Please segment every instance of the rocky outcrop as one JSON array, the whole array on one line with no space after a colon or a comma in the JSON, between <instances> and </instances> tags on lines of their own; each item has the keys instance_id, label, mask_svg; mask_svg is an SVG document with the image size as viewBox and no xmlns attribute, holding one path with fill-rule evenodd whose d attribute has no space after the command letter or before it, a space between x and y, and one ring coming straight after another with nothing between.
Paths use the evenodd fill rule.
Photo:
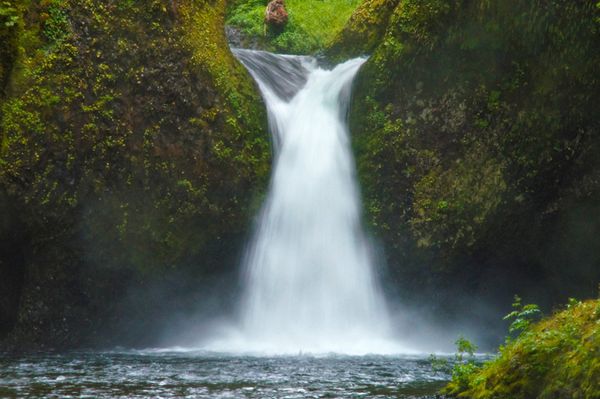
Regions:
<instances>
[{"instance_id":1,"label":"rocky outcrop","mask_svg":"<svg viewBox=\"0 0 600 399\"><path fill-rule=\"evenodd\" d=\"M105 2L53 0L18 2L17 40L21 51L8 81L0 122L0 216L2 237L10 236L10 245L0 246L0 280L11 279L16 285L0 284L0 296L13 298L0 304L0 332L14 344L27 343L26 347L76 347L101 342L119 342L119 336L137 344L155 334L160 315L180 310L210 277L227 276L235 267L242 240L267 179L270 155L264 108L249 76L229 51L223 30L225 2L170 1Z\"/></svg>"},{"instance_id":2,"label":"rocky outcrop","mask_svg":"<svg viewBox=\"0 0 600 399\"><path fill-rule=\"evenodd\" d=\"M336 36L333 41L326 50L326 54L328 58L340 62L346 59L357 56L370 54L381 42L389 23L389 19L400 0L364 0L356 9L350 17L348 22L341 31Z\"/></svg>"},{"instance_id":3,"label":"rocky outcrop","mask_svg":"<svg viewBox=\"0 0 600 399\"><path fill-rule=\"evenodd\" d=\"M509 303L513 292L528 293L533 300L547 304L566 300L567 296L592 296L599 278L599 232L600 164L594 155L600 147L598 118L594 109L600 90L595 66L599 61L595 5L589 2L571 3L552 1L543 4L514 1L385 1L365 0L328 52L334 58L370 52L370 58L357 77L350 120L368 220L376 234L384 240L392 281L404 296L441 305L465 301L458 306L471 310L469 295Z\"/></svg>"},{"instance_id":4,"label":"rocky outcrop","mask_svg":"<svg viewBox=\"0 0 600 399\"><path fill-rule=\"evenodd\" d=\"M288 14L285 8L284 0L273 0L268 3L265 12L265 17L264 21L267 25L278 28L282 28L287 23L288 19Z\"/></svg>"}]
</instances>

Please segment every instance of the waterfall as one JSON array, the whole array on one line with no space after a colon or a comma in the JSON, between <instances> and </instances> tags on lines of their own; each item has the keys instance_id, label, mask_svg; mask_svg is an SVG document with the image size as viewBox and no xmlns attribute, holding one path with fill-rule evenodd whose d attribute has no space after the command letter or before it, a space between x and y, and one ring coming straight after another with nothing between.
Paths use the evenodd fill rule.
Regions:
<instances>
[{"instance_id":1,"label":"waterfall","mask_svg":"<svg viewBox=\"0 0 600 399\"><path fill-rule=\"evenodd\" d=\"M356 58L343 63L330 70L320 68L313 57L281 55L258 51L235 49L234 53L250 72L258 84L268 109L269 124L274 146L274 168L267 199L262 209L244 261L244 280L245 288L240 314L239 338L236 350L279 353L317 352L362 353L391 352L388 338L390 327L385 303L378 285L369 244L361 225L361 207L346 119L352 79L366 59Z\"/></svg>"}]
</instances>

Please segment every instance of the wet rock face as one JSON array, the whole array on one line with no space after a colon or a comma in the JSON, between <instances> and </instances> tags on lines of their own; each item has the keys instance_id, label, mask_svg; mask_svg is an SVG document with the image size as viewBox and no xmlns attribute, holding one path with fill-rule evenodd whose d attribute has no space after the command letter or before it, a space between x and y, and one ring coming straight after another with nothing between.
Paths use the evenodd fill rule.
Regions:
<instances>
[{"instance_id":1,"label":"wet rock face","mask_svg":"<svg viewBox=\"0 0 600 399\"><path fill-rule=\"evenodd\" d=\"M288 14L285 8L284 1L282 0L273 0L266 6L265 17L265 24L275 27L284 27L288 20Z\"/></svg>"},{"instance_id":2,"label":"wet rock face","mask_svg":"<svg viewBox=\"0 0 600 399\"><path fill-rule=\"evenodd\" d=\"M256 50L266 50L264 41L259 38L247 35L238 27L226 25L225 30L226 37L230 47L233 48L240 48Z\"/></svg>"},{"instance_id":3,"label":"wet rock face","mask_svg":"<svg viewBox=\"0 0 600 399\"><path fill-rule=\"evenodd\" d=\"M402 293L442 298L441 289L449 291L466 286L471 290L509 302L513 293L538 290L540 278L549 278L535 302L594 295L598 278L599 241L593 231L600 229L600 218L584 218L582 214L595 214L600 196L600 162L589 155L598 152L598 119L589 100L598 96L598 78L594 69L600 55L592 3L571 3L567 8L559 0L533 5L511 0L500 2L457 2L442 0L365 0L326 54L337 60L364 53L372 55L357 76L350 121L368 219L385 244L388 264L403 286ZM451 293L439 302L451 303ZM423 287L429 284L433 287L428 295Z\"/></svg>"},{"instance_id":4,"label":"wet rock face","mask_svg":"<svg viewBox=\"0 0 600 399\"><path fill-rule=\"evenodd\" d=\"M23 9L23 36L22 69L15 69L8 83L0 120L0 234L0 342L8 333L17 347L49 346L71 348L91 343L112 327L125 323L115 316L125 295L132 289L149 292L140 288L179 272L179 280L197 282L235 266L238 245L247 228L254 193L266 184L269 153L265 112L250 77L229 52L223 30L225 1L219 0L207 4L186 0L174 0L164 6L152 0L105 5L89 0L70 0L58 3L47 2L34 9ZM165 297L155 297L154 306L132 305L135 322L157 319L153 311L142 316L136 309L165 306ZM43 12L52 16L44 23L39 17Z\"/></svg>"}]
</instances>

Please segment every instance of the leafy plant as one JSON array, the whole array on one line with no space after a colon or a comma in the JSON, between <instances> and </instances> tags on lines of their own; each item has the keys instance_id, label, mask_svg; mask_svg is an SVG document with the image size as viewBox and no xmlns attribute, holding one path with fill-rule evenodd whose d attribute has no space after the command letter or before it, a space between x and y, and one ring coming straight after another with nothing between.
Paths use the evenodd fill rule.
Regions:
<instances>
[{"instance_id":1,"label":"leafy plant","mask_svg":"<svg viewBox=\"0 0 600 399\"><path fill-rule=\"evenodd\" d=\"M575 298L568 298L567 309L571 309L576 306L581 305L579 304L583 303Z\"/></svg>"},{"instance_id":2,"label":"leafy plant","mask_svg":"<svg viewBox=\"0 0 600 399\"><path fill-rule=\"evenodd\" d=\"M12 27L16 25L19 19L18 10L12 6L10 2L6 1L0 2L0 21L3 21L4 27Z\"/></svg>"},{"instance_id":3,"label":"leafy plant","mask_svg":"<svg viewBox=\"0 0 600 399\"><path fill-rule=\"evenodd\" d=\"M532 322L539 319L541 315L541 312L537 304L527 304L523 305L521 297L515 295L512 306L514 310L505 316L504 316L503 320L513 320L509 328L509 333L517 337L522 333L530 328ZM506 340L510 340L510 337Z\"/></svg>"},{"instance_id":4,"label":"leafy plant","mask_svg":"<svg viewBox=\"0 0 600 399\"><path fill-rule=\"evenodd\" d=\"M449 372L450 370L450 364L448 360L443 358L438 357L434 354L431 354L428 359L429 362L431 367L435 374L436 373L442 373Z\"/></svg>"},{"instance_id":5,"label":"leafy plant","mask_svg":"<svg viewBox=\"0 0 600 399\"><path fill-rule=\"evenodd\" d=\"M66 10L63 6L62 2L58 1L53 1L48 6L46 18L44 25L43 33L49 41L49 42L54 44L62 41L67 35L70 29L70 26Z\"/></svg>"},{"instance_id":6,"label":"leafy plant","mask_svg":"<svg viewBox=\"0 0 600 399\"><path fill-rule=\"evenodd\" d=\"M514 319L522 319L518 324L521 334L500 347L498 356L479 367L464 362L455 365L450 383L443 389L442 394L478 399L509 398L513 399L546 398L572 398L595 399L600 397L600 360L599 354L600 334L600 300L590 300L586 301L570 300L566 308L553 316L533 323L532 318L537 316L536 306L523 305L519 297L514 304Z\"/></svg>"},{"instance_id":7,"label":"leafy plant","mask_svg":"<svg viewBox=\"0 0 600 399\"><path fill-rule=\"evenodd\" d=\"M462 362L466 353L469 357L473 357L475 352L478 347L470 341L461 335L455 342L457 350L456 357L457 361Z\"/></svg>"},{"instance_id":8,"label":"leafy plant","mask_svg":"<svg viewBox=\"0 0 600 399\"><path fill-rule=\"evenodd\" d=\"M455 354L455 362L452 371L452 384L461 387L461 389L466 389L468 388L471 375L481 367L477 363L476 365L474 354L477 349L476 345L461 335L455 342L457 351Z\"/></svg>"},{"instance_id":9,"label":"leafy plant","mask_svg":"<svg viewBox=\"0 0 600 399\"><path fill-rule=\"evenodd\" d=\"M434 354L431 354L428 359L432 369L435 373L442 372L452 372L452 374L463 374L467 369L471 369L471 366L476 366L474 360L474 356L477 346L462 335L455 341L456 351L453 362L455 366L451 367L451 362L447 359L438 357Z\"/></svg>"}]
</instances>

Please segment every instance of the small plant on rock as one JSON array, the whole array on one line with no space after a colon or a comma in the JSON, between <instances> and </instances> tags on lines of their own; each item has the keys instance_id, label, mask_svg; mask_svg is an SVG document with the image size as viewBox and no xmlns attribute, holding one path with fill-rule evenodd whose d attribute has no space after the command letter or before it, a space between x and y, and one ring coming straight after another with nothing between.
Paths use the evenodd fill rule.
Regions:
<instances>
[{"instance_id":1,"label":"small plant on rock","mask_svg":"<svg viewBox=\"0 0 600 399\"><path fill-rule=\"evenodd\" d=\"M534 304L527 304L523 305L521 297L515 295L513 304L512 305L513 311L504 316L503 320L513 320L509 328L509 335L506 342L510 342L513 338L518 338L523 332L527 331L533 322L539 320L541 316L541 312L538 305Z\"/></svg>"},{"instance_id":2,"label":"small plant on rock","mask_svg":"<svg viewBox=\"0 0 600 399\"><path fill-rule=\"evenodd\" d=\"M475 351L477 350L477 346L461 335L455 342L457 350L455 357L455 363L452 372L452 384L456 386L461 387L464 389L468 388L470 377L480 366L475 363Z\"/></svg>"}]
</instances>

